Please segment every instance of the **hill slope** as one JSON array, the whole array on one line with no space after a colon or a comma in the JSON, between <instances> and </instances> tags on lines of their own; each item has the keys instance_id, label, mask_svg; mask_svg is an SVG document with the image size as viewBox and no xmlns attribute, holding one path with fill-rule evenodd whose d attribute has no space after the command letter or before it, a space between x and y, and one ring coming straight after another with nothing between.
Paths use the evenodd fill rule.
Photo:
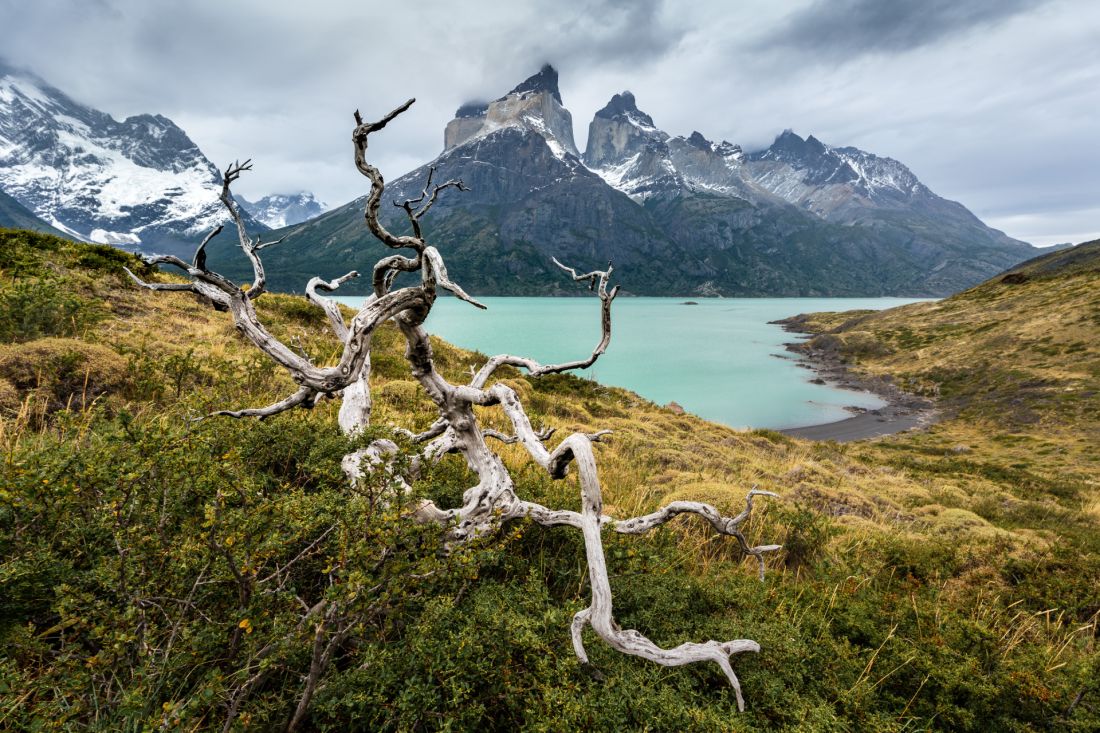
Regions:
<instances>
[{"instance_id":1,"label":"hill slope","mask_svg":"<svg viewBox=\"0 0 1100 733\"><path fill-rule=\"evenodd\" d=\"M1030 436L1034 440L1059 444L1049 462L1055 466L1070 456L1082 463L1077 469L1084 474L1100 475L1100 457L1092 448L1100 432L1100 244L1100 240L1036 258L969 290L938 302L920 303L876 313L812 315L801 320L807 329L822 334L809 341L806 348L838 351L862 371L891 375L905 388L938 397L946 408L971 423Z\"/></svg>"},{"instance_id":2,"label":"hill slope","mask_svg":"<svg viewBox=\"0 0 1100 733\"><path fill-rule=\"evenodd\" d=\"M213 409L268 403L292 384L236 336L230 320L186 294L137 291L120 270L141 265L126 253L25 232L0 231L0 321L11 325L0 353L0 718L7 727L221 728L225 720L262 729L282 728L297 708L317 648L334 656L309 705L303 726L319 730L479 730L650 729L683 731L809 729L1095 730L1099 724L1096 587L1100 580L1100 525L1095 478L1075 444L1058 442L1087 423L1096 398L1077 390L1063 402L1024 401L1041 422L997 422L986 408L1012 398L996 380L984 386L923 374L958 406L957 416L926 433L862 445L809 444L766 431L740 432L665 410L627 392L566 375L534 379L503 371L536 422L568 431L612 428L615 435L597 453L608 513L625 517L675 499L703 499L731 510L753 483L782 495L756 512L748 539L784 542L762 584L734 547L688 522L646 538L605 538L619 619L665 644L710 637L758 639L763 650L735 661L749 706L742 716L722 675L711 667L660 668L589 642L595 674L577 665L569 640L570 617L587 602L582 545L571 532L517 524L468 552L442 554L434 528L419 528L378 502L384 485L348 490L338 464L349 445L336 431L334 402L264 421L189 420ZM936 337L955 313L993 311L1003 334L1042 293L993 283L939 305L941 310L901 309L867 321L864 333L888 335L900 370L925 346L942 366L967 357L963 346ZM390 434L390 422L422 430L434 419L429 403L409 377L398 334L387 326L372 344L375 437ZM324 364L335 349L320 312L301 298L268 294L256 302L260 316L276 334ZM501 447L521 494L557 507L577 506L575 480L549 481L513 446ZM1047 321L1052 345L1097 335L1095 281L1057 280L1060 295L1076 297L1077 318ZM1052 356L1035 365L1030 341L1000 341L996 368L1036 369L1086 388L1097 375ZM457 457L422 475L417 491L448 506L458 502L471 477ZM485 358L435 341L437 364L455 380ZM505 422L487 410L485 424L502 429ZM333 616L310 615L322 600Z\"/></svg>"},{"instance_id":3,"label":"hill slope","mask_svg":"<svg viewBox=\"0 0 1100 733\"><path fill-rule=\"evenodd\" d=\"M1024 262L1010 269L1005 275L1012 275L1016 277L1008 277L1007 282L1023 282L1030 278L1053 278L1086 273L1100 270L1100 239L1072 247L1059 249ZM1000 281L1006 282L1003 276Z\"/></svg>"}]
</instances>

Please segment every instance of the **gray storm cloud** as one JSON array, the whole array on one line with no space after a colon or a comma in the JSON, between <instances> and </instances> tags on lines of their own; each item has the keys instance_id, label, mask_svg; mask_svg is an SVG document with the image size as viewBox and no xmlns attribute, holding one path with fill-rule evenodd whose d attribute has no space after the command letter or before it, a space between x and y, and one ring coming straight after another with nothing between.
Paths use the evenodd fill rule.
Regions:
<instances>
[{"instance_id":1,"label":"gray storm cloud","mask_svg":"<svg viewBox=\"0 0 1100 733\"><path fill-rule=\"evenodd\" d=\"M818 0L796 12L763 39L762 46L818 55L825 54L842 58L873 52L892 54L916 49L952 36L961 35L981 27L990 25L1035 8L1047 0L929 0L894 2L879 0Z\"/></svg>"},{"instance_id":2,"label":"gray storm cloud","mask_svg":"<svg viewBox=\"0 0 1100 733\"><path fill-rule=\"evenodd\" d=\"M141 0L0 0L0 26L6 30L1 56L35 72L73 97L119 117L144 112L165 114L178 122L216 163L251 156L257 168L240 189L248 197L307 189L335 206L362 194L365 185L351 165L348 137L354 108L376 115L415 95L419 102L372 145L372 153L391 179L434 157L442 147L442 129L458 105L471 99L495 99L548 60L559 69L562 94L574 116L576 137L582 146L591 116L615 92L630 88L658 125L675 135L698 129L709 137L762 147L786 127L837 145L853 145L903 161L937 193L964 203L982 218L1016 237L1041 244L1080 240L1100 234L1100 156L1094 110L1100 108L1100 4L1086 0L926 0L919 2L840 0L806 2L613 0L455 3L435 0L399 5L349 0L152 3Z\"/></svg>"}]
</instances>

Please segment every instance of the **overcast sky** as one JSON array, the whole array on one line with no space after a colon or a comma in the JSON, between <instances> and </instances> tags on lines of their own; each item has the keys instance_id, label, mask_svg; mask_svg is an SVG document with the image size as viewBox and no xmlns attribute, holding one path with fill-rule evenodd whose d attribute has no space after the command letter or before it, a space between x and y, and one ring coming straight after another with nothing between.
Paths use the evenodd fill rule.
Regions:
<instances>
[{"instance_id":1,"label":"overcast sky","mask_svg":"<svg viewBox=\"0 0 1100 733\"><path fill-rule=\"evenodd\" d=\"M353 165L349 140L354 109L374 118L414 95L418 104L370 142L373 157L390 180L435 157L442 149L443 129L461 102L497 98L547 61L559 68L562 99L573 114L577 144L583 149L591 116L615 93L629 88L659 127L674 135L698 130L707 136L761 149L784 129L899 159L938 194L962 202L990 225L1040 245L1100 237L1100 3L1095 0L696 0L536 0L532 2L425 0L412 3L365 0L196 0L172 3L143 0L0 0L1 56L36 73L75 98L120 118L137 113L162 113L177 122L219 167L235 158L253 157L255 172L239 183L239 192L253 199L270 192L313 191L331 206L345 203L368 189Z\"/></svg>"}]
</instances>

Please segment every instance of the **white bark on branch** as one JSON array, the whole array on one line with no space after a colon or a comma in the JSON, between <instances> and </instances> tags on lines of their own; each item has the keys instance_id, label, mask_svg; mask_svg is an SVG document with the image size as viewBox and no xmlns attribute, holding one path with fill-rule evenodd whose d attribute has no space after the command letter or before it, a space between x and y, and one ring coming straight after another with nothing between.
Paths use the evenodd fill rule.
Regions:
<instances>
[{"instance_id":1,"label":"white bark on branch","mask_svg":"<svg viewBox=\"0 0 1100 733\"><path fill-rule=\"evenodd\" d=\"M227 416L236 418L251 417L257 417L263 419L300 406L305 407L314 407L319 393L307 387L301 387L297 392L286 398L263 408L249 408L238 410L225 410L213 412L211 416Z\"/></svg>"},{"instance_id":2,"label":"white bark on branch","mask_svg":"<svg viewBox=\"0 0 1100 733\"><path fill-rule=\"evenodd\" d=\"M338 424L344 434L353 435L366 428L369 424L372 407L369 385L371 363L368 349L356 379L344 389L338 416ZM352 271L345 275L332 281L325 281L318 277L314 277L306 284L306 297L325 311L335 335L342 342L346 342L350 335L338 303L317 293L318 289L330 292L337 290L343 283L358 276L358 272ZM373 295L363 305L369 304L376 299Z\"/></svg>"},{"instance_id":3,"label":"white bark on branch","mask_svg":"<svg viewBox=\"0 0 1100 733\"><path fill-rule=\"evenodd\" d=\"M535 377L547 374L589 368L605 351L611 339L611 304L620 289L617 285L608 293L607 285L613 270L610 262L606 271L596 271L578 276L574 270L561 264L556 258L552 258L553 262L562 269L570 273L575 281L590 281L590 289L596 290L601 303L601 339L588 358L559 364L543 365L531 358L503 354L491 357L487 363L475 374L470 383L471 387L482 388L498 367L505 365L526 369L530 375Z\"/></svg>"},{"instance_id":4,"label":"white bark on branch","mask_svg":"<svg viewBox=\"0 0 1100 733\"><path fill-rule=\"evenodd\" d=\"M743 553L756 558L758 562L760 579L764 580L765 572L764 553L779 551L782 545L771 545L749 546L739 527L751 514L753 500L754 496L763 496L778 497L774 492L758 490L754 488L746 495L746 507L740 514L731 518L722 516L714 507L699 502L685 501L675 501L653 513L627 520L613 522L612 527L616 532L626 534L642 534L680 514L689 513L697 514L707 520L719 533L735 537Z\"/></svg>"},{"instance_id":5,"label":"white bark on branch","mask_svg":"<svg viewBox=\"0 0 1100 733\"><path fill-rule=\"evenodd\" d=\"M732 654L760 649L753 640L707 641L663 649L635 630L621 630L614 618L609 575L601 537L604 528L623 534L643 534L682 514L697 514L722 534L736 538L743 553L757 559L761 580L765 571L764 555L781 549L778 545L749 546L740 528L750 517L754 497L775 493L749 490L744 511L729 518L707 503L677 501L649 514L620 521L602 514L602 497L592 445L610 432L573 433L551 450L546 445L554 430L535 430L515 391L501 382L485 387L499 366L522 367L533 377L589 367L604 353L611 339L611 305L620 288L608 288L613 269L581 273L552 260L576 282L586 282L600 299L601 337L591 354L583 360L544 365L530 358L504 354L490 358L467 384L451 384L435 368L430 340L422 326L441 288L480 308L485 308L449 277L442 255L424 239L420 221L446 188L466 189L460 180L432 186L432 168L420 196L397 205L407 213L414 235L395 237L379 221L379 209L385 186L381 173L365 159L369 134L381 130L414 102L410 100L375 123L365 123L357 110L352 138L356 168L371 181L363 216L370 231L387 248L412 250L411 256L396 253L379 260L371 273L374 295L367 299L350 323L346 323L337 304L317 291L333 292L356 272L328 282L316 276L306 286L306 296L323 310L343 348L337 364L319 367L275 338L262 324L251 302L263 292L266 280L258 251L267 245L249 237L229 187L251 163L230 165L223 177L222 200L236 224L241 247L253 265L253 285L244 289L206 268L205 247L216 231L202 241L191 264L174 257L155 257L149 262L177 267L192 277L189 284L145 282L129 272L135 283L153 291L194 291L230 313L239 332L289 373L298 386L296 393L267 407L220 411L218 415L264 418L295 407L312 407L320 396L343 394L339 420L342 431L352 435L368 427L370 416L370 353L372 333L384 323L393 320L405 338L408 369L438 409L438 419L423 433L395 429L423 449L411 460L409 473L400 475L394 466L401 449L391 440L379 440L344 457L343 466L353 487L364 488L367 474L377 475L392 492L392 500L408 504L420 465L457 451L479 481L463 493L461 506L444 509L427 500L406 508L413 519L445 525L449 547L497 530L505 522L526 517L543 526L568 526L583 532L592 604L575 616L570 630L579 661L588 663L582 635L586 625L614 649L670 667L711 660L721 668L734 690L740 710L744 704L739 682L729 662ZM521 498L502 458L487 446L487 439L522 445L535 462L557 480L565 477L571 464L577 465L582 511L552 509ZM343 630L329 635L319 626L308 681L290 726L301 724L320 677ZM511 433L481 427L473 408L499 406L513 428ZM391 290L399 272L420 272L420 284Z\"/></svg>"},{"instance_id":6,"label":"white bark on branch","mask_svg":"<svg viewBox=\"0 0 1100 733\"><path fill-rule=\"evenodd\" d=\"M307 298L312 302L317 305L324 311L337 338L342 342L346 340L348 335L348 329L338 303L317 293L318 290L333 292L339 288L344 282L359 277L359 272L352 271L332 281L326 281L319 277L315 277L308 281L305 290Z\"/></svg>"}]
</instances>

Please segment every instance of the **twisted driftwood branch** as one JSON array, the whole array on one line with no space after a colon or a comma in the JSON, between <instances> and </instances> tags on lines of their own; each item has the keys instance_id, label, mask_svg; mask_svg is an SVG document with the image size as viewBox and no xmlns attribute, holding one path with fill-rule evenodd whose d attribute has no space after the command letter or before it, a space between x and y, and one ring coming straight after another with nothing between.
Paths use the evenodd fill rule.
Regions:
<instances>
[{"instance_id":1,"label":"twisted driftwood branch","mask_svg":"<svg viewBox=\"0 0 1100 733\"><path fill-rule=\"evenodd\" d=\"M590 289L595 290L601 302L601 338L597 345L586 359L558 364L544 365L531 358L504 354L491 357L481 369L475 374L470 383L472 387L483 387L491 375L501 366L506 365L526 369L531 376L541 376L547 374L589 368L605 351L611 339L611 304L620 289L617 285L608 292L607 285L613 270L611 262L606 271L595 271L579 276L574 269L562 265L556 258L552 258L553 263L573 276L574 281L590 281Z\"/></svg>"},{"instance_id":2,"label":"twisted driftwood branch","mask_svg":"<svg viewBox=\"0 0 1100 733\"><path fill-rule=\"evenodd\" d=\"M449 546L498 530L503 522L526 517L543 526L571 526L583 532L591 591L591 606L576 614L571 625L572 644L581 663L589 662L582 641L586 625L614 649L670 667L711 660L721 668L734 690L740 710L744 704L739 683L729 662L732 654L760 650L755 641L741 640L686 643L670 649L661 648L637 631L620 629L614 618L609 577L603 550L602 530L606 528L624 534L643 534L683 513L698 514L722 534L736 538L743 552L756 558L763 579L765 554L781 549L778 545L749 546L740 528L750 516L754 497L776 495L755 489L748 492L743 512L728 518L706 503L679 501L642 516L621 520L602 515L602 497L592 445L611 431L571 434L551 450L546 445L554 429L535 430L514 390L501 382L486 386L493 373L503 364L526 369L533 376L589 367L605 352L611 338L611 305L620 288L607 288L614 268L581 273L554 260L554 264L596 293L601 305L601 339L586 359L546 365L526 357L500 355L490 358L467 384L451 384L435 368L430 340L422 326L441 288L476 306L485 308L449 277L441 254L424 239L420 221L446 188L466 189L460 180L433 185L434 168L430 170L420 196L396 205L407 213L414 235L395 237L378 220L384 181L379 171L365 159L369 134L382 129L414 102L410 100L376 122L366 123L357 110L352 138L356 166L372 183L363 214L369 231L389 249L412 249L412 257L396 253L377 261L372 274L373 296L367 298L351 322L346 323L337 304L317 291L332 292L358 273L353 272L328 282L316 276L306 285L306 297L325 311L335 336L345 345L336 365L319 367L272 336L261 323L251 302L262 293L266 282L258 251L267 245L251 239L229 191L231 183L251 167L248 160L226 168L221 197L237 227L242 248L254 266L254 282L246 290L206 268L205 245L221 228L203 239L191 264L174 257L153 258L150 262L178 267L191 277L189 284L144 282L130 272L135 283L151 290L196 292L230 312L239 331L291 375L299 387L293 395L266 407L217 412L231 417L267 417L295 407L312 407L321 396L342 393L340 428L352 435L369 425L370 337L383 322L394 321L406 341L406 357L411 373L437 407L439 418L424 432L395 430L423 449L410 463L408 478L393 467L400 448L391 440L378 440L344 457L343 467L354 487L369 473L382 472L399 500L408 503L413 479L424 461L435 462L448 453L459 452L479 481L464 492L461 507L442 508L427 500L406 509L415 520L445 525ZM487 439L523 446L536 464L560 480L575 463L582 500L582 511L552 509L518 497L513 479L499 455L488 447ZM328 659L345 637L345 629L330 634L324 624L318 626L308 681L289 725L299 726ZM499 407L512 425L511 433L480 427L474 407ZM400 272L420 272L420 284L393 290L394 279Z\"/></svg>"},{"instance_id":3,"label":"twisted driftwood branch","mask_svg":"<svg viewBox=\"0 0 1100 733\"><path fill-rule=\"evenodd\" d=\"M338 303L332 299L319 295L317 291L322 290L326 292L332 292L338 289L344 282L359 277L359 272L352 271L332 281L326 281L319 277L315 277L309 280L305 289L306 295L309 300L320 307L324 311L337 338L342 342L348 337L348 330Z\"/></svg>"}]
</instances>

